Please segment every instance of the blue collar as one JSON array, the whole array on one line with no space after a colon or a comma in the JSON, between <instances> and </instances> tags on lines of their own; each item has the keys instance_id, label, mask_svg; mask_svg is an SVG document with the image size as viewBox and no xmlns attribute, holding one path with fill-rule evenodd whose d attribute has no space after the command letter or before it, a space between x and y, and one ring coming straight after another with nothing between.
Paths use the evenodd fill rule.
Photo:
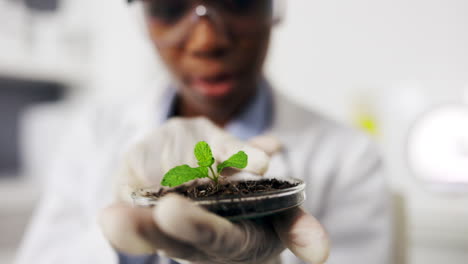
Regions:
<instances>
[{"instance_id":1,"label":"blue collar","mask_svg":"<svg viewBox=\"0 0 468 264\"><path fill-rule=\"evenodd\" d=\"M242 140L246 140L264 133L271 126L273 114L273 104L271 87L266 81L262 81L259 85L258 89L255 95L241 112L225 126L225 130ZM159 122L162 123L168 119L175 116L175 109L176 89L170 87L163 96L163 105L160 105L162 115Z\"/></svg>"}]
</instances>

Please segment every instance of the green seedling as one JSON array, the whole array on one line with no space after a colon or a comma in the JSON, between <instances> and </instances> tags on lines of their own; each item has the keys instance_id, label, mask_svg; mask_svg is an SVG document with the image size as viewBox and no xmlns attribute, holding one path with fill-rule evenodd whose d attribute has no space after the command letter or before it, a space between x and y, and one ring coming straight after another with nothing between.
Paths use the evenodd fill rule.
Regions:
<instances>
[{"instance_id":1,"label":"green seedling","mask_svg":"<svg viewBox=\"0 0 468 264\"><path fill-rule=\"evenodd\" d=\"M201 178L209 178L217 185L219 181L220 174L224 169L229 167L241 169L246 168L248 161L248 157L245 152L241 151L233 155L227 160L221 163L216 166L216 171L212 168L215 161L210 146L205 141L201 141L196 144L194 151L194 154L198 162L199 167L193 168L187 165L183 165L177 166L168 171L164 176L161 183L162 186L175 187L189 181Z\"/></svg>"}]
</instances>

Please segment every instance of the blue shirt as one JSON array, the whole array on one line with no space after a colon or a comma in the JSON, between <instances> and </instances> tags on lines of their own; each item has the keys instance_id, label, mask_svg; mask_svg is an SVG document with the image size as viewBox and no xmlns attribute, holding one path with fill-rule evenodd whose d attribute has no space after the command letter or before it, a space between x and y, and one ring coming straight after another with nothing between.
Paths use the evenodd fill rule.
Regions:
<instances>
[{"instance_id":1,"label":"blue shirt","mask_svg":"<svg viewBox=\"0 0 468 264\"><path fill-rule=\"evenodd\" d=\"M261 134L271 126L273 114L273 101L271 88L266 81L262 81L258 87L257 91L252 99L247 104L245 108L232 120L225 126L225 130L244 141ZM160 257L156 255L142 256L130 256L118 252L119 264L164 264L162 263L178 264L175 261ZM166 90L164 104L159 106L161 109L161 116L158 117L160 123L162 124L168 119L175 116L176 110L175 112L177 94L174 88Z\"/></svg>"}]
</instances>

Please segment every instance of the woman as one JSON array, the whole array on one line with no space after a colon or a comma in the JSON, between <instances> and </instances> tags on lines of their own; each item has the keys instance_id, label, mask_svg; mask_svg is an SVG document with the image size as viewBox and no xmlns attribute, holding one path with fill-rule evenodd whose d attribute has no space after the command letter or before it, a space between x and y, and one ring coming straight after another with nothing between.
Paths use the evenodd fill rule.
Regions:
<instances>
[{"instance_id":1,"label":"woman","mask_svg":"<svg viewBox=\"0 0 468 264\"><path fill-rule=\"evenodd\" d=\"M79 146L68 146L74 151L59 161L20 254L19 263L157 263L179 262L184 263L279 263L281 251L288 248L281 257L284 263L300 263L300 259L309 263L324 263L328 254L328 238L322 227L326 229L332 244L330 257L327 263L388 263L390 256L390 225L386 191L380 169L380 161L371 143L361 134L293 104L271 89L263 77L262 68L267 51L272 27L277 20L275 0L225 0L209 1L181 0L143 0L149 35L162 60L170 71L173 81L168 89L156 95L140 94L118 106L99 106L99 113L93 112L73 131L72 138ZM220 128L271 154L271 168L265 173L273 175L291 174L306 181L308 199L303 208L289 211L261 224L250 221L232 223L209 213L177 196L168 197L155 210L136 208L118 202L102 211L112 200L110 188L116 180L112 169L124 161L123 177L131 187L158 182L154 177L170 166L162 153L179 161L185 160L180 154L193 147L189 142L208 137L222 137L226 134ZM255 164L262 164L261 158L254 155ZM100 211L100 228L95 222ZM171 117L183 118L165 123ZM214 150L223 148L220 144L213 146ZM134 149L124 158L122 153ZM207 119L189 119L202 116ZM253 172L262 172L258 166ZM151 165L138 167L142 163ZM270 137L257 137L266 134Z\"/></svg>"}]
</instances>

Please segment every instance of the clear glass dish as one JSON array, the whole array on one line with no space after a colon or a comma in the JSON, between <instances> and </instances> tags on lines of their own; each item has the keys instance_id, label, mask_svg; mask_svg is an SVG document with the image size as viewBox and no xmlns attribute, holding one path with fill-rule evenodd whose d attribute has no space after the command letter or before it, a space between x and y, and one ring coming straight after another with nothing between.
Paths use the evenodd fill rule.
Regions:
<instances>
[{"instance_id":1,"label":"clear glass dish","mask_svg":"<svg viewBox=\"0 0 468 264\"><path fill-rule=\"evenodd\" d=\"M252 218L256 218L284 211L301 205L305 200L305 183L301 180L293 178L285 178L281 180L294 184L295 186L279 190L256 193L241 196L215 197L192 199L195 203L214 213L229 219L234 220ZM132 193L132 197L134 206L143 207L151 207L157 205L159 199L143 195L148 192L154 192L154 189L141 189Z\"/></svg>"}]
</instances>

